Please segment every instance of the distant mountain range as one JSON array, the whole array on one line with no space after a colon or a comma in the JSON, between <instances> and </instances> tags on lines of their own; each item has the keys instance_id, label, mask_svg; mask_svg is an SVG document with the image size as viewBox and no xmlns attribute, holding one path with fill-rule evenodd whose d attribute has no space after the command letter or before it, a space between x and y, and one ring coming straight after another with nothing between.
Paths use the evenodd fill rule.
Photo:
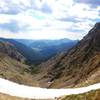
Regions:
<instances>
[{"instance_id":1,"label":"distant mountain range","mask_svg":"<svg viewBox=\"0 0 100 100\"><path fill-rule=\"evenodd\" d=\"M61 40L27 40L23 39L25 40L21 39L8 39L0 38L0 41L3 41L8 42L14 45L18 51L19 52L26 58L26 63L29 64L39 64L44 61L48 60L49 58L54 56L58 53L62 51L67 50L76 44L78 41L76 40L63 39Z\"/></svg>"},{"instance_id":2,"label":"distant mountain range","mask_svg":"<svg viewBox=\"0 0 100 100\"><path fill-rule=\"evenodd\" d=\"M15 46L18 52L20 52L20 54L21 54L26 58L26 62L30 63L34 63L35 65L36 61L38 61L40 57L39 53L36 52L36 51L29 47L17 41L12 39L8 39L0 38L1 41L4 41L10 43Z\"/></svg>"},{"instance_id":3,"label":"distant mountain range","mask_svg":"<svg viewBox=\"0 0 100 100\"><path fill-rule=\"evenodd\" d=\"M75 41L77 40L73 40L65 38L65 39L52 40L46 39L48 40L44 39L36 40L32 39L34 40L30 39L13 39L15 40L22 43L23 44L27 45L28 46L34 47L43 48L54 45L61 45L59 44L70 42Z\"/></svg>"},{"instance_id":4,"label":"distant mountain range","mask_svg":"<svg viewBox=\"0 0 100 100\"><path fill-rule=\"evenodd\" d=\"M38 63L40 63L47 60L52 57L54 56L58 53L63 52L61 51L66 51L70 48L74 46L78 41L78 40L63 39L59 40L30 40L20 39L15 40L17 41L25 45L26 45L34 50L37 54L37 57L39 54L39 58L36 59L38 59Z\"/></svg>"}]
</instances>

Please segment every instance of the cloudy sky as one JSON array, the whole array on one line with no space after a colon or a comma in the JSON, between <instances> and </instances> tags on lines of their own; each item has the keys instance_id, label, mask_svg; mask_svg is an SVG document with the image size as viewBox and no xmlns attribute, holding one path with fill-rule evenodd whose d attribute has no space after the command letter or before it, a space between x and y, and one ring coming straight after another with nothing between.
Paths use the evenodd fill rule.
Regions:
<instances>
[{"instance_id":1,"label":"cloudy sky","mask_svg":"<svg viewBox=\"0 0 100 100\"><path fill-rule=\"evenodd\" d=\"M88 34L87 33L95 23L100 21L100 0L0 0L0 37L13 38L41 39L57 39L64 38L77 39L81 39L84 35Z\"/></svg>"}]
</instances>

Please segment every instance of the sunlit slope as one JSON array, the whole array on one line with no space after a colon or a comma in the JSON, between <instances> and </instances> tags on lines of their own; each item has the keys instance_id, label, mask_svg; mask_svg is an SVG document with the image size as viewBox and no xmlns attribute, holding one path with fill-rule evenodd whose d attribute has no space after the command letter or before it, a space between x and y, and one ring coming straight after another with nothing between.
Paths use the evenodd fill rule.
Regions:
<instances>
[{"instance_id":1,"label":"sunlit slope","mask_svg":"<svg viewBox=\"0 0 100 100\"><path fill-rule=\"evenodd\" d=\"M100 23L96 23L95 25L82 40L78 43L71 49L67 52L63 52L52 58L46 62L45 62L40 65L41 69L41 73L42 72L44 71L44 75L40 77L42 77L40 81L40 84L42 84L42 86L46 86L50 88L62 88L69 87L84 86L100 82L100 48Z\"/></svg>"},{"instance_id":2,"label":"sunlit slope","mask_svg":"<svg viewBox=\"0 0 100 100\"><path fill-rule=\"evenodd\" d=\"M32 75L30 70L30 66L24 64L25 60L25 57L19 53L13 44L7 42L1 41L0 42L0 77L16 82L22 84L22 83L25 84L30 85L34 86L33 85L37 86L37 82L36 84L35 81L33 79L33 75Z\"/></svg>"},{"instance_id":3,"label":"sunlit slope","mask_svg":"<svg viewBox=\"0 0 100 100\"><path fill-rule=\"evenodd\" d=\"M92 90L92 91L85 93L77 95L72 95L66 96L61 98L60 100L100 100L100 90Z\"/></svg>"},{"instance_id":4,"label":"sunlit slope","mask_svg":"<svg viewBox=\"0 0 100 100\"><path fill-rule=\"evenodd\" d=\"M28 99L20 98L13 96L2 94L0 94L0 100L31 100L33 99Z\"/></svg>"}]
</instances>

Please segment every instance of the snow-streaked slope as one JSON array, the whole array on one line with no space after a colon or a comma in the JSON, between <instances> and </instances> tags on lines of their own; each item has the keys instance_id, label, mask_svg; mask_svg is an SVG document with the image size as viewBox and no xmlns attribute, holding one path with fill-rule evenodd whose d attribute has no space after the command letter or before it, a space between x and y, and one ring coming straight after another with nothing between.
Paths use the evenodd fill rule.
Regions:
<instances>
[{"instance_id":1,"label":"snow-streaked slope","mask_svg":"<svg viewBox=\"0 0 100 100\"><path fill-rule=\"evenodd\" d=\"M54 99L55 97L59 97L65 95L77 94L87 92L91 90L100 89L100 83L96 84L86 87L79 88L69 89L48 89L35 87L31 87L23 85L20 85L16 83L0 78L0 92L3 93L8 94L12 96L22 97L25 98L40 99Z\"/></svg>"}]
</instances>

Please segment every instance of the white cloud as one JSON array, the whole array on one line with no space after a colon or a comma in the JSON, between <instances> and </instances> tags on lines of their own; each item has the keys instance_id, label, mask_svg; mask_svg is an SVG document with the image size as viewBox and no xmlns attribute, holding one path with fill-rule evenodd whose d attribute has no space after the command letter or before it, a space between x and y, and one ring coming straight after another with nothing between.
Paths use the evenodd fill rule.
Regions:
<instances>
[{"instance_id":1,"label":"white cloud","mask_svg":"<svg viewBox=\"0 0 100 100\"><path fill-rule=\"evenodd\" d=\"M5 34L9 34L9 36L7 35L4 36L7 37L17 37L21 38L25 37L36 38L66 38L64 37L70 38L74 38L72 39L78 38L82 38L83 34L86 34L87 32L96 21L96 19L99 19L99 13L100 7L94 8L93 9L89 6L85 4L76 3L72 0L33 0L35 1L29 0L10 0L10 3L9 0L0 0L1 3L0 4L0 24L7 23L9 23L11 20L16 21L18 26L20 27L27 28L25 29L20 28L19 33L11 33L10 34L8 29L8 32ZM76 31L72 33L72 30L78 30L80 31ZM0 29L3 31L5 32L5 30ZM22 31L25 30L25 32ZM25 26L27 27L22 27ZM6 8L5 6L6 4ZM12 36L11 35L12 34Z\"/></svg>"},{"instance_id":2,"label":"white cloud","mask_svg":"<svg viewBox=\"0 0 100 100\"><path fill-rule=\"evenodd\" d=\"M0 16L0 24L7 23L9 23L11 21L7 18L2 16Z\"/></svg>"},{"instance_id":3,"label":"white cloud","mask_svg":"<svg viewBox=\"0 0 100 100\"><path fill-rule=\"evenodd\" d=\"M68 13L69 14L67 15L74 16L81 18L86 18L87 19L88 18L93 19L99 17L99 15L98 17L99 12L93 9L89 8L89 6L85 4L76 4L72 7L71 8Z\"/></svg>"},{"instance_id":4,"label":"white cloud","mask_svg":"<svg viewBox=\"0 0 100 100\"><path fill-rule=\"evenodd\" d=\"M71 32L67 32L67 33L66 35L66 30L59 30L59 31L55 29L51 30L52 29L43 29L45 30L41 29L43 30L36 30L27 32L29 33L25 32L24 31L24 36L23 33L19 32L20 33L15 33L15 34L9 31L0 30L0 37L14 38L17 37L15 38L25 39L23 38L28 39L55 39L68 38L76 40L77 38L80 39L81 39L83 34L79 34ZM3 36L2 34L3 32Z\"/></svg>"}]
</instances>

